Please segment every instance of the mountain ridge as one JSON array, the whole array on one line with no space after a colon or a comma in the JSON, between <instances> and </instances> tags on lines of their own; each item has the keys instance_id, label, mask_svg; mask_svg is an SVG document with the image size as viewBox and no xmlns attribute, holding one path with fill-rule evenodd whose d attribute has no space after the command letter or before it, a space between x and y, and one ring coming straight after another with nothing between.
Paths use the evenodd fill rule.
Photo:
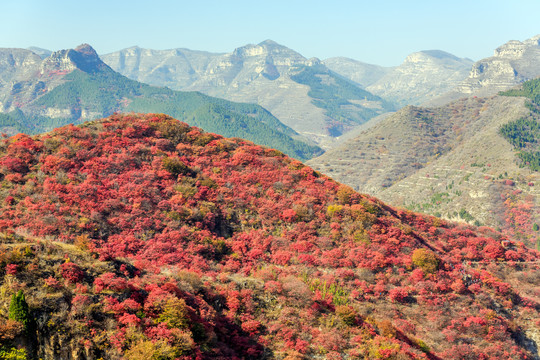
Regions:
<instances>
[{"instance_id":1,"label":"mountain ridge","mask_svg":"<svg viewBox=\"0 0 540 360\"><path fill-rule=\"evenodd\" d=\"M282 123L266 110L257 105L233 103L194 92L179 92L164 88L154 87L131 80L117 73L102 61L91 46L84 44L74 49L60 50L43 59L27 50L20 52L34 60L26 67L12 65L6 75L14 80L0 82L0 101L4 106L4 114L0 114L0 126L3 122L5 130L33 132L44 131L56 126L100 117L120 111L135 112L147 111L166 112L199 126L230 136L242 136L266 145L274 147L301 159L305 159L323 151ZM11 52L7 52L6 59L10 58Z\"/></svg>"},{"instance_id":2,"label":"mountain ridge","mask_svg":"<svg viewBox=\"0 0 540 360\"><path fill-rule=\"evenodd\" d=\"M177 55L173 52L147 50L135 54L125 49L115 53L103 55L103 59L114 68L127 76L154 84L166 85L174 89L195 90L234 101L258 103L269 110L284 123L304 135L325 146L334 140L334 133L327 130L336 126L345 132L369 119L373 114L378 114L394 109L381 99L369 104L358 103L355 99L343 98L332 94L340 94L341 90L328 92L325 98L314 98L310 95L314 90L310 85L341 87L344 80L336 78L335 74L327 70L318 58L307 59L297 52L273 41L267 40L257 44L250 44L234 49L231 53L221 54L206 53L197 58L189 58ZM298 72L308 68L319 69L318 73L310 70L310 79L301 84L293 80ZM335 115L336 103L341 115ZM352 82L346 86L358 86ZM189 54L190 50L182 53Z\"/></svg>"},{"instance_id":3,"label":"mountain ridge","mask_svg":"<svg viewBox=\"0 0 540 360\"><path fill-rule=\"evenodd\" d=\"M487 225L512 233L533 247L538 245L538 235L533 230L535 223L539 222L540 194L536 185L539 179L538 173L520 165L513 146L499 134L501 126L529 116L531 112L525 104L524 98L516 97L495 96L487 98L472 97L459 100L438 108L406 107L365 131L357 137L315 159L307 162L314 168L352 186L359 191L365 191L397 206L405 206L416 211L423 211L449 219ZM511 213L516 206L529 209L522 214L520 222ZM381 163L385 164L384 168L379 168Z\"/></svg>"}]
</instances>

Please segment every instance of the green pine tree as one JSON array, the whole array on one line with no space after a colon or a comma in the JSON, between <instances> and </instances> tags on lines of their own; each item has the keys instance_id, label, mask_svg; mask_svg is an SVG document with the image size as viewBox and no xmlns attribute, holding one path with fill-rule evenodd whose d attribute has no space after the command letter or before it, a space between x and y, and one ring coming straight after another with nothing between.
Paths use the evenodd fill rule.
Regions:
<instances>
[{"instance_id":1,"label":"green pine tree","mask_svg":"<svg viewBox=\"0 0 540 360\"><path fill-rule=\"evenodd\" d=\"M22 290L20 290L15 294L13 294L10 305L8 315L9 319L15 320L23 324L25 331L28 331L30 322L29 308Z\"/></svg>"}]
</instances>

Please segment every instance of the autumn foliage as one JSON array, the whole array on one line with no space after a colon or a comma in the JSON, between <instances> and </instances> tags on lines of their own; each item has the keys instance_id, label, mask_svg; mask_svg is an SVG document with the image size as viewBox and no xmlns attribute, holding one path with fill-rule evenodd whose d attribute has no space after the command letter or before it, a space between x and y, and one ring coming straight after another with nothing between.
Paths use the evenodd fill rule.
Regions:
<instances>
[{"instance_id":1,"label":"autumn foliage","mask_svg":"<svg viewBox=\"0 0 540 360\"><path fill-rule=\"evenodd\" d=\"M538 254L522 244L491 229L459 225L385 205L377 199L356 192L282 154L241 139L228 139L194 128L163 115L133 115L119 115L78 126L67 126L37 137L19 135L0 142L0 210L0 238L6 249L0 247L0 276L7 295L23 288L33 316L40 319L41 332L60 334L81 344L90 358L132 359L221 358L371 358L461 359L464 355L480 359L525 359L533 357L523 341L539 319ZM0 323L8 317L0 311ZM14 324L9 333L18 334Z\"/></svg>"}]
</instances>

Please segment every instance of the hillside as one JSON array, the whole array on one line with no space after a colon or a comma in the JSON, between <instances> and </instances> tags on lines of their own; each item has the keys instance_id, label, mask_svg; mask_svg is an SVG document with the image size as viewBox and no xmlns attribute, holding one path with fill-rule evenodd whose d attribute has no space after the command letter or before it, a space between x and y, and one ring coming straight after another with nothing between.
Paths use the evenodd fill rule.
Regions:
<instances>
[{"instance_id":1,"label":"hillside","mask_svg":"<svg viewBox=\"0 0 540 360\"><path fill-rule=\"evenodd\" d=\"M0 207L0 354L43 359L72 358L142 359L207 358L233 359L248 358L302 359L306 358L483 359L538 359L540 298L539 254L491 229L454 224L433 217L391 207L368 195L361 195L281 153L237 138L229 139L193 128L164 115L143 115L119 115L31 137L22 134L0 141Z\"/></svg>"},{"instance_id":2,"label":"hillside","mask_svg":"<svg viewBox=\"0 0 540 360\"><path fill-rule=\"evenodd\" d=\"M317 59L307 59L293 50L270 40L255 45L251 44L235 49L232 53L218 54L185 49L159 50L144 49L133 47L109 54L102 55L103 60L115 70L132 79L178 90L190 91L194 90L233 101L256 103L267 109L282 122L307 137L326 147L330 147L335 138L379 114L394 110L394 105L361 88L356 84L331 71Z\"/></svg>"},{"instance_id":3,"label":"hillside","mask_svg":"<svg viewBox=\"0 0 540 360\"><path fill-rule=\"evenodd\" d=\"M529 117L531 113L523 98L517 97L496 96L488 98L474 98L463 99L438 108L407 107L388 117L338 148L308 162L314 168L361 191L368 192L392 204L454 220L495 227L521 239L531 246L536 246L539 233L533 230L535 223L540 223L540 195L538 187L539 173L520 162L512 145L501 136L500 129L521 119Z\"/></svg>"},{"instance_id":4,"label":"hillside","mask_svg":"<svg viewBox=\"0 0 540 360\"><path fill-rule=\"evenodd\" d=\"M320 148L309 142L292 129L283 124L270 113L258 105L236 103L211 97L195 92L182 92L147 85L129 79L117 73L101 61L93 49L88 45L83 45L74 50L64 50L56 52L42 60L37 55L25 50L0 51L0 54L23 54L20 61L1 73L3 77L2 82L7 90L3 94L4 114L0 114L0 128L5 132L12 134L17 132L36 133L50 130L54 127L109 115L115 112L150 111L169 114L189 123L229 137L242 137L280 150L298 159L307 159L322 152Z\"/></svg>"}]
</instances>

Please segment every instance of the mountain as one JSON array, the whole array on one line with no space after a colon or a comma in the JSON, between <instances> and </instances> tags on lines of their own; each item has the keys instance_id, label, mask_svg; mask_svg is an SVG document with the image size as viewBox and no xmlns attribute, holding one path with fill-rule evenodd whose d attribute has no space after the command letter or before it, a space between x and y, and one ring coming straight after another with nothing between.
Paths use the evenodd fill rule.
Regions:
<instances>
[{"instance_id":1,"label":"mountain","mask_svg":"<svg viewBox=\"0 0 540 360\"><path fill-rule=\"evenodd\" d=\"M428 50L410 54L400 66L387 68L366 64L348 58L334 58L323 61L331 70L361 85L370 92L401 106L412 105L417 105L436 98L449 91L466 78L473 62L469 59L462 59L441 50Z\"/></svg>"},{"instance_id":2,"label":"mountain","mask_svg":"<svg viewBox=\"0 0 540 360\"><path fill-rule=\"evenodd\" d=\"M368 192L394 205L425 212L449 219L496 227L533 246L538 243L538 232L533 230L535 223L540 223L540 195L538 187L539 174L533 166L527 166L526 161L534 162L536 150L533 146L535 125L540 117L531 111L523 97L494 96L487 98L465 98L438 108L405 107L342 145L308 162L314 168L360 191ZM502 127L519 144L523 144L522 155L518 154L510 142L506 140L501 132ZM530 139L528 146L523 139Z\"/></svg>"},{"instance_id":3,"label":"mountain","mask_svg":"<svg viewBox=\"0 0 540 360\"><path fill-rule=\"evenodd\" d=\"M537 60L540 56L540 34L522 42L516 40L512 40L501 46L496 49L493 56L474 63L468 77L461 82L453 89L439 98L433 100L430 104L434 106L443 104L459 98L473 95L478 96L485 96L494 95L501 91L507 90L525 81L540 77L540 61Z\"/></svg>"},{"instance_id":4,"label":"mountain","mask_svg":"<svg viewBox=\"0 0 540 360\"><path fill-rule=\"evenodd\" d=\"M53 52L47 49L36 47L33 46L28 48L27 49L38 55L43 59L44 59L50 56Z\"/></svg>"},{"instance_id":5,"label":"mountain","mask_svg":"<svg viewBox=\"0 0 540 360\"><path fill-rule=\"evenodd\" d=\"M307 59L300 54L271 40L267 40L256 45L247 45L225 54L215 54L184 49L160 50L141 49L137 47L130 48L102 56L103 60L116 71L135 80L179 90L191 91L196 90L212 96L218 96L232 101L256 103L266 108L281 121L301 134L327 146L337 137L377 115L394 109L393 105L372 94L330 70L317 59Z\"/></svg>"},{"instance_id":6,"label":"mountain","mask_svg":"<svg viewBox=\"0 0 540 360\"><path fill-rule=\"evenodd\" d=\"M276 151L236 138L228 139L189 126L164 115L117 114L105 119L64 127L33 137L21 134L0 141L0 214L0 356L5 358L80 359L274 358L463 359L538 359L540 310L539 253L493 230L452 223L433 217L393 208L372 197L361 194Z\"/></svg>"},{"instance_id":7,"label":"mountain","mask_svg":"<svg viewBox=\"0 0 540 360\"><path fill-rule=\"evenodd\" d=\"M344 57L333 57L323 61L323 64L331 70L348 79L353 81L358 84L363 88L366 88L375 83L394 69L392 68L369 64L356 60Z\"/></svg>"},{"instance_id":8,"label":"mountain","mask_svg":"<svg viewBox=\"0 0 540 360\"><path fill-rule=\"evenodd\" d=\"M133 112L151 111L168 113L189 123L226 136L234 136L246 138L275 148L300 159L306 159L322 152L321 148L309 143L293 130L283 124L266 110L258 105L234 103L193 92L180 92L151 86L131 80L115 72L101 60L93 48L88 45L82 45L75 49L56 51L43 60L37 55L28 50L14 49L5 49L0 51L1 70L0 103L4 114L0 114L0 123L4 131L34 133L49 130L56 126L97 118L117 112Z\"/></svg>"}]
</instances>

